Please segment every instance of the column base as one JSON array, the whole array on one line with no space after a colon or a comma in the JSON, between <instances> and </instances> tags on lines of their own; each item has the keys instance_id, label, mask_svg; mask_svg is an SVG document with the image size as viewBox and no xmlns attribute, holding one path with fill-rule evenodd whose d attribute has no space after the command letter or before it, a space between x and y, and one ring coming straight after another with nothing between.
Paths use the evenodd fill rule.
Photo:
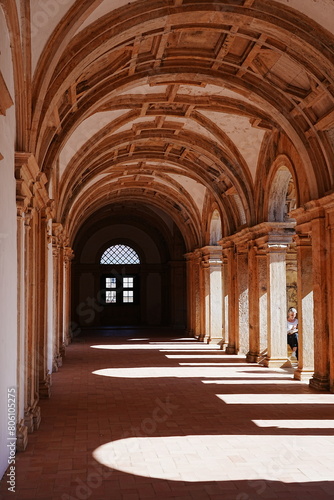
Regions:
<instances>
[{"instance_id":1,"label":"column base","mask_svg":"<svg viewBox=\"0 0 334 500\"><path fill-rule=\"evenodd\" d=\"M322 391L328 391L330 387L329 379L328 377L324 377L318 376L313 375L313 379L312 377L309 382L309 386L314 389Z\"/></svg>"},{"instance_id":2,"label":"column base","mask_svg":"<svg viewBox=\"0 0 334 500\"><path fill-rule=\"evenodd\" d=\"M297 368L294 373L294 379L304 382L308 382L312 377L314 373L314 370L301 369Z\"/></svg>"},{"instance_id":3,"label":"column base","mask_svg":"<svg viewBox=\"0 0 334 500\"><path fill-rule=\"evenodd\" d=\"M246 356L246 362L251 363L258 363L258 362L260 359L260 357L258 353L248 352Z\"/></svg>"},{"instance_id":4,"label":"column base","mask_svg":"<svg viewBox=\"0 0 334 500\"><path fill-rule=\"evenodd\" d=\"M235 345L231 344L229 344L226 346L225 353L228 354L237 354L236 350Z\"/></svg>"},{"instance_id":5,"label":"column base","mask_svg":"<svg viewBox=\"0 0 334 500\"><path fill-rule=\"evenodd\" d=\"M59 353L59 354L61 358L65 357L66 353L66 345L64 341L60 348Z\"/></svg>"},{"instance_id":6,"label":"column base","mask_svg":"<svg viewBox=\"0 0 334 500\"><path fill-rule=\"evenodd\" d=\"M16 445L16 449L18 452L22 452L26 449L28 442L28 429L24 424L24 420L20 420L22 421L16 425L16 439L17 437Z\"/></svg>"},{"instance_id":7,"label":"column base","mask_svg":"<svg viewBox=\"0 0 334 500\"><path fill-rule=\"evenodd\" d=\"M29 408L25 411L24 416L24 425L27 429L28 434L29 433L33 433L34 429L34 423L33 419L32 408Z\"/></svg>"},{"instance_id":8,"label":"column base","mask_svg":"<svg viewBox=\"0 0 334 500\"><path fill-rule=\"evenodd\" d=\"M272 357L272 358L267 357L262 360L260 364L266 367L271 368L284 368L291 367L291 363L290 363L289 359L283 357L281 358L276 358Z\"/></svg>"},{"instance_id":9,"label":"column base","mask_svg":"<svg viewBox=\"0 0 334 500\"><path fill-rule=\"evenodd\" d=\"M55 356L53 360L52 368L52 372L58 372L59 369L62 365L62 357L60 353L56 355Z\"/></svg>"},{"instance_id":10,"label":"column base","mask_svg":"<svg viewBox=\"0 0 334 500\"><path fill-rule=\"evenodd\" d=\"M39 397L43 399L47 399L50 398L51 394L51 384L52 386L51 374L47 374L47 375L44 381L40 382L39 387Z\"/></svg>"},{"instance_id":11,"label":"column base","mask_svg":"<svg viewBox=\"0 0 334 500\"><path fill-rule=\"evenodd\" d=\"M40 426L41 418L41 409L39 406L35 406L32 413L33 414L33 418L34 430L38 430L39 426Z\"/></svg>"}]
</instances>

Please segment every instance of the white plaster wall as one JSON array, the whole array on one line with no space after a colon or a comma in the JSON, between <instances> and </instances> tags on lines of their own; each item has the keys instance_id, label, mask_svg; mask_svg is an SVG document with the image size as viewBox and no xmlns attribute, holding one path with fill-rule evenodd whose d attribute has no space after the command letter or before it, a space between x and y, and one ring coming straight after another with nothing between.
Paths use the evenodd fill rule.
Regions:
<instances>
[{"instance_id":1,"label":"white plaster wall","mask_svg":"<svg viewBox=\"0 0 334 500\"><path fill-rule=\"evenodd\" d=\"M5 116L0 115L0 151L4 159L0 161L0 316L1 320L0 327L0 478L3 475L8 465L8 449L7 445L8 429L8 413L7 400L8 388L15 387L17 382L16 372L17 368L17 273L16 206L14 171L15 110L13 105L7 112ZM14 100L13 70L12 66L10 45L5 21L2 10L0 8L0 68L8 89Z\"/></svg>"}]
</instances>

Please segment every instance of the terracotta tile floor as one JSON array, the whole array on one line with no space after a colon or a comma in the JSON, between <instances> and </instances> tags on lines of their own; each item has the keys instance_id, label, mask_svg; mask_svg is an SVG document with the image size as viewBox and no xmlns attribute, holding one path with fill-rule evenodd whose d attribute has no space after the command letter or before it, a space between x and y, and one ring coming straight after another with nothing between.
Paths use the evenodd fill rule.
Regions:
<instances>
[{"instance_id":1,"label":"terracotta tile floor","mask_svg":"<svg viewBox=\"0 0 334 500\"><path fill-rule=\"evenodd\" d=\"M80 338L68 347L63 366L53 377L52 398L41 402L42 422L39 430L31 435L27 451L16 456L17 493L8 493L5 481L1 480L0 497L22 500L57 500L218 499L231 500L270 499L295 500L334 499L334 394L317 392L292 379L292 369L269 369L245 363L243 357L227 355L215 348L191 339L160 337L152 331L120 331L121 337L105 334Z\"/></svg>"}]
</instances>

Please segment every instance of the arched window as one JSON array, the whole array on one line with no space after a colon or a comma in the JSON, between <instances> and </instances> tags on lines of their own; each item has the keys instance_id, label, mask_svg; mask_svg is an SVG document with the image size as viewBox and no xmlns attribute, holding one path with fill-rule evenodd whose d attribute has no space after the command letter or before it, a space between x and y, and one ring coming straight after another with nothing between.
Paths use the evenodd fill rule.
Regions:
<instances>
[{"instance_id":1,"label":"arched window","mask_svg":"<svg viewBox=\"0 0 334 500\"><path fill-rule=\"evenodd\" d=\"M138 255L133 248L129 247L128 245L117 244L112 246L105 250L100 260L100 264L140 264L140 260Z\"/></svg>"}]
</instances>

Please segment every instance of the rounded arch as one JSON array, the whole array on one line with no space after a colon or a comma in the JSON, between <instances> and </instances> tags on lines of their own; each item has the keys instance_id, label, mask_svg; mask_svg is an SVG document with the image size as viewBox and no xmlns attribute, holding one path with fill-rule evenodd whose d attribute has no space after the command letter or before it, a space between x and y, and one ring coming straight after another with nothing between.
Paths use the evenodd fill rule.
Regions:
<instances>
[{"instance_id":1,"label":"rounded arch","mask_svg":"<svg viewBox=\"0 0 334 500\"><path fill-rule=\"evenodd\" d=\"M124 203L128 198L134 202L143 203L148 206L156 207L169 215L182 233L184 237L186 248L191 249L202 243L199 216L198 211L188 199L184 196L176 202L176 191L161 184L154 183L139 185L127 185L119 186L116 179L111 179L107 177L95 185L91 186L85 192L81 193L70 207L67 213L63 214L70 240L72 241L80 227L88 217L102 207L114 203Z\"/></svg>"},{"instance_id":2,"label":"rounded arch","mask_svg":"<svg viewBox=\"0 0 334 500\"><path fill-rule=\"evenodd\" d=\"M288 212L296 207L298 202L294 173L294 169L290 160L284 155L280 155L273 163L265 190L266 195L264 207L264 214L268 222L285 222L288 218Z\"/></svg>"},{"instance_id":3,"label":"rounded arch","mask_svg":"<svg viewBox=\"0 0 334 500\"><path fill-rule=\"evenodd\" d=\"M214 208L212 214L211 213L210 231L210 235L209 244L212 245L218 245L218 241L221 240L222 236L222 222L220 214L217 208Z\"/></svg>"}]
</instances>

